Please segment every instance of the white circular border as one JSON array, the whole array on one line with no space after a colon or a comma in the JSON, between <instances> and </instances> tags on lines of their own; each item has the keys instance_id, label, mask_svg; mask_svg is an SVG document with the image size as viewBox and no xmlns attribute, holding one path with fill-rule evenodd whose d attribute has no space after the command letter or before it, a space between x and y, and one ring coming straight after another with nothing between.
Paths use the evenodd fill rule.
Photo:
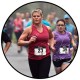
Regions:
<instances>
[{"instance_id":1,"label":"white circular border","mask_svg":"<svg viewBox=\"0 0 80 80\"><path fill-rule=\"evenodd\" d=\"M44 0L44 1L50 2L55 4L59 6L69 13L70 15L73 19L76 24L79 34L80 34L80 23L79 25L80 21L80 7L79 9L80 4L80 0L66 0L68 1L64 0ZM30 1L26 0L2 0L0 3L0 41L1 39L1 34L3 26L6 20L12 12L22 5L26 3L34 2L32 1L34 0L28 0ZM32 79L24 76L15 71L8 63L5 58L3 54L2 49L0 49L0 79L5 80L22 80L29 79L33 80ZM75 58L67 70L64 71L60 74L56 76L49 78L47 79L60 80L78 80L80 78L79 74L80 70L80 53L79 48L78 46L78 50ZM35 1L39 1L40 0L35 0ZM0 46L1 48L1 44L0 42ZM43 0L41 0L42 2Z\"/></svg>"}]
</instances>

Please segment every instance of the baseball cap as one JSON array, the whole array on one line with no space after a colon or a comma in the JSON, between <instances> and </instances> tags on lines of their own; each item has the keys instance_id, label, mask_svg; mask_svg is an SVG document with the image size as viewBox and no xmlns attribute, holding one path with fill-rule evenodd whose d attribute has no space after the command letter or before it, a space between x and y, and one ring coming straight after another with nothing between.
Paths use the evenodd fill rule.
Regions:
<instances>
[{"instance_id":1,"label":"baseball cap","mask_svg":"<svg viewBox=\"0 0 80 80\"><path fill-rule=\"evenodd\" d=\"M65 14L64 17L64 19L69 18L70 18L68 14Z\"/></svg>"}]
</instances>

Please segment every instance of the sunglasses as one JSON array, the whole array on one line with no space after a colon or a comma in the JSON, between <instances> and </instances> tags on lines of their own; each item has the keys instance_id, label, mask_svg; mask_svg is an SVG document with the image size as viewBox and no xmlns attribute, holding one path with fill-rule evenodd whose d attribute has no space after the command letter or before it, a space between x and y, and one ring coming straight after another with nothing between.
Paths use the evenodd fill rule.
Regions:
<instances>
[{"instance_id":1,"label":"sunglasses","mask_svg":"<svg viewBox=\"0 0 80 80\"><path fill-rule=\"evenodd\" d=\"M63 24L59 24L56 26L65 26Z\"/></svg>"}]
</instances>

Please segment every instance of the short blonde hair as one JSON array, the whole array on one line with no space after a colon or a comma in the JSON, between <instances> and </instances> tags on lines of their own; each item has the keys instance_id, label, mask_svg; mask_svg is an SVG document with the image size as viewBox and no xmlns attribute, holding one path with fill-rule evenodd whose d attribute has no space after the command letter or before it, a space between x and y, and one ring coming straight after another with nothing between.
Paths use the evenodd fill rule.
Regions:
<instances>
[{"instance_id":1,"label":"short blonde hair","mask_svg":"<svg viewBox=\"0 0 80 80\"><path fill-rule=\"evenodd\" d=\"M34 12L39 12L42 17L43 15L43 14L42 10L37 8L38 9L36 9L32 11L32 16Z\"/></svg>"}]
</instances>

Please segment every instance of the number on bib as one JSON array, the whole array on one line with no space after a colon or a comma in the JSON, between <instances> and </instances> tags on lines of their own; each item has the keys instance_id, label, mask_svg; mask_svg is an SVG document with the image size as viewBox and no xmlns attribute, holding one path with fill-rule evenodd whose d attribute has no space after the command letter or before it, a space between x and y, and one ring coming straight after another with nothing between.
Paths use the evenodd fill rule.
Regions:
<instances>
[{"instance_id":1,"label":"number on bib","mask_svg":"<svg viewBox=\"0 0 80 80\"><path fill-rule=\"evenodd\" d=\"M46 48L44 47L36 47L34 50L34 55L41 56L46 55Z\"/></svg>"},{"instance_id":2,"label":"number on bib","mask_svg":"<svg viewBox=\"0 0 80 80\"><path fill-rule=\"evenodd\" d=\"M69 52L69 48L65 46L61 47L59 50L61 55L62 54L68 54Z\"/></svg>"}]
</instances>

